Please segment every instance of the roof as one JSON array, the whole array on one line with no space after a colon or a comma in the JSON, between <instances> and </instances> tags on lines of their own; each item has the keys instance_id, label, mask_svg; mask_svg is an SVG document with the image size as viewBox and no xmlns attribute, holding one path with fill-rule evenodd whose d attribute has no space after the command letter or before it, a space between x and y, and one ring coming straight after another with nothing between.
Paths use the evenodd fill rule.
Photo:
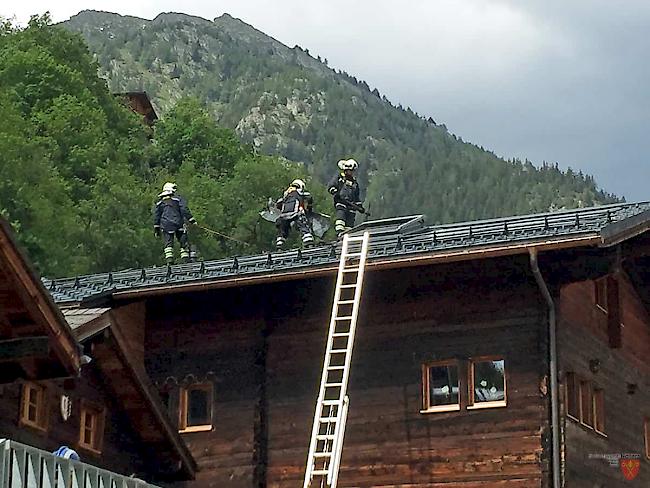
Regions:
<instances>
[{"instance_id":1,"label":"roof","mask_svg":"<svg viewBox=\"0 0 650 488\"><path fill-rule=\"evenodd\" d=\"M91 340L100 332L104 333L100 340L93 344L92 357L94 363L104 376L106 385L118 401L142 441L172 462L159 464L169 469L163 474L179 476L173 472L176 463L180 463L181 479L193 479L197 468L193 457L170 420L151 381L142 367L135 364L128 351L126 340L115 323L115 318L109 308L91 308L89 309L65 309L63 313L69 321L76 335L82 341Z\"/></svg>"},{"instance_id":2,"label":"roof","mask_svg":"<svg viewBox=\"0 0 650 488\"><path fill-rule=\"evenodd\" d=\"M540 250L563 247L594 246L610 246L650 228L650 202L614 204L596 207L477 221L431 226L425 225L423 216L413 216L367 222L351 230L352 234L368 230L370 237L367 269L405 266L428 262L436 262L479 258L497 254L513 254L526 252L530 246ZM45 284L59 304L81 303L86 307L110 298L116 299L189 290L242 285L267 281L299 279L307 275L314 276L336 272L341 246L340 242L303 250L292 250L163 267L135 269L55 280L44 280Z\"/></svg>"},{"instance_id":3,"label":"roof","mask_svg":"<svg viewBox=\"0 0 650 488\"><path fill-rule=\"evenodd\" d=\"M0 382L12 382L19 378L32 379L43 379L78 375L80 366L80 349L70 329L58 308L34 271L26 257L19 248L10 226L4 219L0 218L0 352Z\"/></svg>"}]
</instances>

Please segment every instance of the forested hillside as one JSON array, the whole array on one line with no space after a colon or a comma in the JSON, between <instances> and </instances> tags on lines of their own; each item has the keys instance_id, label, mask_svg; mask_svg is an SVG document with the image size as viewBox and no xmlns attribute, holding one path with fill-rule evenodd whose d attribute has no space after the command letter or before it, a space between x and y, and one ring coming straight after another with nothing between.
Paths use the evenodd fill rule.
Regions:
<instances>
[{"instance_id":1,"label":"forested hillside","mask_svg":"<svg viewBox=\"0 0 650 488\"><path fill-rule=\"evenodd\" d=\"M292 179L305 173L303 167L279 158L256 155L249 146L242 144L232 130L219 127L197 100L181 98L152 133L142 120L109 92L81 36L49 25L46 17L33 19L25 30L16 29L6 22L0 25L0 211L10 223L40 271L50 276L64 276L162 263L162 244L154 238L151 210L164 181L176 181L199 223L249 243L247 247L206 234L196 227L191 229L190 239L205 257L210 258L270 248L275 230L272 225L259 222L258 212L268 196L280 194ZM325 193L322 187L313 184L311 189L322 201Z\"/></svg>"},{"instance_id":2,"label":"forested hillside","mask_svg":"<svg viewBox=\"0 0 650 488\"><path fill-rule=\"evenodd\" d=\"M67 21L66 28L83 33L113 91L147 90L163 116L180 96L192 95L205 102L217 122L231 128L263 154L280 154L292 160L304 162L317 180L324 182L335 170L335 162L342 157L354 157L361 163L361 182L367 189L367 205L376 217L425 212L430 222L446 222L542 211L556 208L586 206L614 201L614 197L599 190L591 177L578 172L561 172L556 165L534 166L528 162L502 160L489 151L468 143L449 133L444 125L422 118L407 108L395 107L375 89L352 76L329 68L326 59L313 58L307 50L297 46L291 49L227 14L211 21L180 14L162 14L152 21L87 10Z\"/></svg>"}]
</instances>

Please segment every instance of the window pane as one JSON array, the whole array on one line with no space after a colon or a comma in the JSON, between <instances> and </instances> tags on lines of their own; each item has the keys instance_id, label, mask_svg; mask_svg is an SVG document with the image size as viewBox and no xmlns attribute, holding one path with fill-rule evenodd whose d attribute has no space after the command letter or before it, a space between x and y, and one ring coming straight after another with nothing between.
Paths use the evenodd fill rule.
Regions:
<instances>
[{"instance_id":1,"label":"window pane","mask_svg":"<svg viewBox=\"0 0 650 488\"><path fill-rule=\"evenodd\" d=\"M505 379L504 360L494 360L492 361L484 361L473 363L474 373L473 377L474 381L474 403L501 401L505 401Z\"/></svg>"},{"instance_id":2,"label":"window pane","mask_svg":"<svg viewBox=\"0 0 650 488\"><path fill-rule=\"evenodd\" d=\"M593 403L594 407L594 415L595 429L603 434L605 431L605 423L604 400L604 394L602 389L594 389L594 399Z\"/></svg>"},{"instance_id":3,"label":"window pane","mask_svg":"<svg viewBox=\"0 0 650 488\"><path fill-rule=\"evenodd\" d=\"M576 419L580 419L579 404L579 389L577 383L576 377L574 373L567 373L566 378L567 404L567 413L572 416Z\"/></svg>"},{"instance_id":4,"label":"window pane","mask_svg":"<svg viewBox=\"0 0 650 488\"><path fill-rule=\"evenodd\" d=\"M206 425L211 424L211 417L210 412L211 408L211 404L208 391L201 389L192 389L187 392L188 401L187 426Z\"/></svg>"},{"instance_id":5,"label":"window pane","mask_svg":"<svg viewBox=\"0 0 650 488\"><path fill-rule=\"evenodd\" d=\"M458 396L459 387L458 384L458 367L453 365L433 366L428 368L429 372L428 385L429 383L429 407L441 405L451 405L459 403Z\"/></svg>"},{"instance_id":6,"label":"window pane","mask_svg":"<svg viewBox=\"0 0 650 488\"><path fill-rule=\"evenodd\" d=\"M586 381L582 381L580 384L581 408L581 421L585 424L589 426L593 427L593 403L592 392L590 383Z\"/></svg>"}]
</instances>

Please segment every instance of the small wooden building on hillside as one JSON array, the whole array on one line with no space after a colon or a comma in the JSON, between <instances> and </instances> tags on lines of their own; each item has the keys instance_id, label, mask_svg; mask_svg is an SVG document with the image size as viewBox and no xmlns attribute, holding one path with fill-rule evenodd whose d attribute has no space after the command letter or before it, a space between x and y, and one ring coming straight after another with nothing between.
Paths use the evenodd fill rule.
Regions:
<instances>
[{"instance_id":1,"label":"small wooden building on hillside","mask_svg":"<svg viewBox=\"0 0 650 488\"><path fill-rule=\"evenodd\" d=\"M350 406L339 479L339 487L443 487L448 488L650 486L650 275L650 203L635 203L430 227L419 218L396 219L370 224L371 240L350 378ZM107 306L123 318L120 328L127 344L156 385L180 433L199 465L194 487L294 487L302 484L326 339L340 245L176 266L126 271L52 281L45 283L61 307Z\"/></svg>"}]
</instances>

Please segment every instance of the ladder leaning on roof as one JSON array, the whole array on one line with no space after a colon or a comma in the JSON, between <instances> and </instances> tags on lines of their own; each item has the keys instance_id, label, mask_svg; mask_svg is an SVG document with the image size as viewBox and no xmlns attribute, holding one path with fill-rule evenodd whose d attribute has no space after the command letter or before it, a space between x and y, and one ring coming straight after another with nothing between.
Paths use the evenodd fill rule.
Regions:
<instances>
[{"instance_id":1,"label":"ladder leaning on roof","mask_svg":"<svg viewBox=\"0 0 650 488\"><path fill-rule=\"evenodd\" d=\"M349 401L346 393L363 281L370 233L366 232L361 236L344 235L325 356L319 393L317 401L303 488L336 488Z\"/></svg>"}]
</instances>

